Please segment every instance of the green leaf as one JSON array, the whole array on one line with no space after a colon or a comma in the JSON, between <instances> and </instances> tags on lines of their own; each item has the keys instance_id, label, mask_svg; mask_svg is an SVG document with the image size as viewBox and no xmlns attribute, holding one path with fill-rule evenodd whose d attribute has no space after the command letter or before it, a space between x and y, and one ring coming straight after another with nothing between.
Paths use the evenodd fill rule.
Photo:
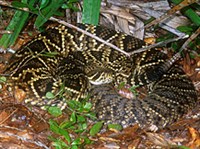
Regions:
<instances>
[{"instance_id":1,"label":"green leaf","mask_svg":"<svg viewBox=\"0 0 200 149\"><path fill-rule=\"evenodd\" d=\"M63 141L61 140L57 140L53 142L53 146L57 147L55 148L58 149L63 149L69 146Z\"/></svg>"},{"instance_id":2,"label":"green leaf","mask_svg":"<svg viewBox=\"0 0 200 149\"><path fill-rule=\"evenodd\" d=\"M51 1L45 0L41 0L40 9L40 10L46 7L47 7L50 2Z\"/></svg>"},{"instance_id":3,"label":"green leaf","mask_svg":"<svg viewBox=\"0 0 200 149\"><path fill-rule=\"evenodd\" d=\"M80 122L85 122L86 121L85 117L81 115L77 115L77 120L78 124Z\"/></svg>"},{"instance_id":4,"label":"green leaf","mask_svg":"<svg viewBox=\"0 0 200 149\"><path fill-rule=\"evenodd\" d=\"M190 34L194 31L192 27L190 26L181 26L177 27L178 30L187 34Z\"/></svg>"},{"instance_id":5,"label":"green leaf","mask_svg":"<svg viewBox=\"0 0 200 149\"><path fill-rule=\"evenodd\" d=\"M64 13L59 11L57 11L53 14L56 16L63 17L65 17Z\"/></svg>"},{"instance_id":6,"label":"green leaf","mask_svg":"<svg viewBox=\"0 0 200 149\"><path fill-rule=\"evenodd\" d=\"M35 23L36 28L38 28L42 26L50 17L54 15L63 4L66 1L64 0L51 0L50 2L49 0L48 6L45 2L44 5L45 3L45 7L42 8L38 14L40 15L38 16L37 17Z\"/></svg>"},{"instance_id":7,"label":"green leaf","mask_svg":"<svg viewBox=\"0 0 200 149\"><path fill-rule=\"evenodd\" d=\"M68 0L68 3L74 3L79 2L79 0Z\"/></svg>"},{"instance_id":8,"label":"green leaf","mask_svg":"<svg viewBox=\"0 0 200 149\"><path fill-rule=\"evenodd\" d=\"M93 120L97 119L96 116L96 114L92 112L89 113L83 114L89 118L91 118Z\"/></svg>"},{"instance_id":9,"label":"green leaf","mask_svg":"<svg viewBox=\"0 0 200 149\"><path fill-rule=\"evenodd\" d=\"M5 34L1 37L0 42L0 46L1 46L6 49L7 48L15 43L16 39L18 38L19 34L23 28L29 18L29 14L30 13L26 12L20 10L16 10L14 15L12 19L6 29L7 31L11 31L14 33L10 34ZM21 6L25 6L25 4L27 4L31 6L32 6L39 1L35 0L22 0L21 3L16 4L16 3L14 4Z\"/></svg>"},{"instance_id":10,"label":"green leaf","mask_svg":"<svg viewBox=\"0 0 200 149\"><path fill-rule=\"evenodd\" d=\"M76 138L72 143L72 145L80 145L82 143L82 139L80 138Z\"/></svg>"},{"instance_id":11,"label":"green leaf","mask_svg":"<svg viewBox=\"0 0 200 149\"><path fill-rule=\"evenodd\" d=\"M87 144L91 144L92 142L88 137L84 136L83 135L84 143Z\"/></svg>"},{"instance_id":12,"label":"green leaf","mask_svg":"<svg viewBox=\"0 0 200 149\"><path fill-rule=\"evenodd\" d=\"M7 77L1 76L0 78L0 82L5 83L7 79L5 78Z\"/></svg>"},{"instance_id":13,"label":"green leaf","mask_svg":"<svg viewBox=\"0 0 200 149\"><path fill-rule=\"evenodd\" d=\"M70 120L73 124L74 123L76 122L76 113L74 111L71 115Z\"/></svg>"},{"instance_id":14,"label":"green leaf","mask_svg":"<svg viewBox=\"0 0 200 149\"><path fill-rule=\"evenodd\" d=\"M101 4L101 0L83 0L83 9L82 22L87 24L91 24L98 25L99 21L100 8Z\"/></svg>"},{"instance_id":15,"label":"green leaf","mask_svg":"<svg viewBox=\"0 0 200 149\"><path fill-rule=\"evenodd\" d=\"M52 136L48 136L48 138L50 141L54 141L54 142L58 140Z\"/></svg>"},{"instance_id":16,"label":"green leaf","mask_svg":"<svg viewBox=\"0 0 200 149\"><path fill-rule=\"evenodd\" d=\"M194 59L196 57L193 53L189 53L191 59Z\"/></svg>"},{"instance_id":17,"label":"green leaf","mask_svg":"<svg viewBox=\"0 0 200 149\"><path fill-rule=\"evenodd\" d=\"M90 130L90 132L89 132L91 136L93 136L97 134L101 129L103 125L103 122L96 122L98 123L94 124Z\"/></svg>"},{"instance_id":18,"label":"green leaf","mask_svg":"<svg viewBox=\"0 0 200 149\"><path fill-rule=\"evenodd\" d=\"M179 50L179 46L177 42L173 42L171 45L171 46L174 50L175 51Z\"/></svg>"},{"instance_id":19,"label":"green leaf","mask_svg":"<svg viewBox=\"0 0 200 149\"><path fill-rule=\"evenodd\" d=\"M133 86L128 89L135 95L138 95L138 93L136 89L136 88L140 87L137 85L135 86Z\"/></svg>"},{"instance_id":20,"label":"green leaf","mask_svg":"<svg viewBox=\"0 0 200 149\"><path fill-rule=\"evenodd\" d=\"M72 130L73 131L74 131L78 128L74 125L75 124L71 125L68 129Z\"/></svg>"},{"instance_id":21,"label":"green leaf","mask_svg":"<svg viewBox=\"0 0 200 149\"><path fill-rule=\"evenodd\" d=\"M60 108L58 107L49 107L48 110L49 113L54 116L57 117L63 114L62 113L62 112Z\"/></svg>"},{"instance_id":22,"label":"green leaf","mask_svg":"<svg viewBox=\"0 0 200 149\"><path fill-rule=\"evenodd\" d=\"M81 126L82 130L86 130L88 126L87 123L82 123Z\"/></svg>"},{"instance_id":23,"label":"green leaf","mask_svg":"<svg viewBox=\"0 0 200 149\"><path fill-rule=\"evenodd\" d=\"M165 36L160 37L156 39L156 42L161 42L175 37L174 36L172 33L168 33L166 34L165 35Z\"/></svg>"},{"instance_id":24,"label":"green leaf","mask_svg":"<svg viewBox=\"0 0 200 149\"><path fill-rule=\"evenodd\" d=\"M12 1L11 5L14 7L21 8L27 8L27 5L29 4L25 3L16 1Z\"/></svg>"},{"instance_id":25,"label":"green leaf","mask_svg":"<svg viewBox=\"0 0 200 149\"><path fill-rule=\"evenodd\" d=\"M190 26L180 26L176 28L178 29L178 30L182 32L193 32L193 28Z\"/></svg>"},{"instance_id":26,"label":"green leaf","mask_svg":"<svg viewBox=\"0 0 200 149\"><path fill-rule=\"evenodd\" d=\"M63 82L60 87L60 89L58 93L57 93L61 99L62 97L63 99L63 94L65 91L65 83Z\"/></svg>"},{"instance_id":27,"label":"green leaf","mask_svg":"<svg viewBox=\"0 0 200 149\"><path fill-rule=\"evenodd\" d=\"M61 8L66 9L72 9L72 10L77 12L78 10L79 12L79 8L73 5L78 2L80 1L78 0L69 0L69 1L61 6Z\"/></svg>"},{"instance_id":28,"label":"green leaf","mask_svg":"<svg viewBox=\"0 0 200 149\"><path fill-rule=\"evenodd\" d=\"M69 134L66 130L62 129L60 129L60 134L64 136L68 143L72 142L71 141L70 135Z\"/></svg>"},{"instance_id":29,"label":"green leaf","mask_svg":"<svg viewBox=\"0 0 200 149\"><path fill-rule=\"evenodd\" d=\"M59 127L59 126L56 121L50 119L49 122L50 126L50 130L57 134L62 135L63 135L68 142L69 144L71 141L71 139L68 132L65 130Z\"/></svg>"},{"instance_id":30,"label":"green leaf","mask_svg":"<svg viewBox=\"0 0 200 149\"><path fill-rule=\"evenodd\" d=\"M78 146L74 145L70 148L73 149L78 149Z\"/></svg>"},{"instance_id":31,"label":"green leaf","mask_svg":"<svg viewBox=\"0 0 200 149\"><path fill-rule=\"evenodd\" d=\"M121 82L118 86L118 88L119 90L123 88L125 86L125 82Z\"/></svg>"},{"instance_id":32,"label":"green leaf","mask_svg":"<svg viewBox=\"0 0 200 149\"><path fill-rule=\"evenodd\" d=\"M73 130L77 133L80 133L86 130L87 128L87 124L85 123L78 123L78 128L75 130Z\"/></svg>"},{"instance_id":33,"label":"green leaf","mask_svg":"<svg viewBox=\"0 0 200 149\"><path fill-rule=\"evenodd\" d=\"M117 124L108 124L108 128L110 129L114 129L119 131L123 129L123 127L121 125Z\"/></svg>"},{"instance_id":34,"label":"green leaf","mask_svg":"<svg viewBox=\"0 0 200 149\"><path fill-rule=\"evenodd\" d=\"M90 111L92 107L92 104L88 102L87 101L83 108L86 110L84 111Z\"/></svg>"},{"instance_id":35,"label":"green leaf","mask_svg":"<svg viewBox=\"0 0 200 149\"><path fill-rule=\"evenodd\" d=\"M50 130L54 132L55 133L60 134L59 129L60 131L59 126L56 121L50 119L49 122L50 126Z\"/></svg>"},{"instance_id":36,"label":"green leaf","mask_svg":"<svg viewBox=\"0 0 200 149\"><path fill-rule=\"evenodd\" d=\"M51 92L47 92L45 96L47 99L51 99L55 98L55 95Z\"/></svg>"},{"instance_id":37,"label":"green leaf","mask_svg":"<svg viewBox=\"0 0 200 149\"><path fill-rule=\"evenodd\" d=\"M198 26L200 25L200 18L198 14L189 6L185 7L180 11L183 13L183 14L189 18L190 18L190 20ZM184 0L172 0L173 3L178 4Z\"/></svg>"},{"instance_id":38,"label":"green leaf","mask_svg":"<svg viewBox=\"0 0 200 149\"><path fill-rule=\"evenodd\" d=\"M20 33L28 18L29 13L20 11L17 10L14 15L12 19L6 29L8 31L14 32L11 34L5 34L1 37L0 42L0 46L5 47L3 48L7 48L15 43L16 40L19 35L19 33Z\"/></svg>"},{"instance_id":39,"label":"green leaf","mask_svg":"<svg viewBox=\"0 0 200 149\"><path fill-rule=\"evenodd\" d=\"M68 100L67 103L70 108L74 110L79 110L79 109L82 105L79 101L73 100Z\"/></svg>"},{"instance_id":40,"label":"green leaf","mask_svg":"<svg viewBox=\"0 0 200 149\"><path fill-rule=\"evenodd\" d=\"M64 129L65 128L66 129L70 127L75 123L73 122L72 122L68 120L66 121L65 121L60 124L60 128Z\"/></svg>"}]
</instances>

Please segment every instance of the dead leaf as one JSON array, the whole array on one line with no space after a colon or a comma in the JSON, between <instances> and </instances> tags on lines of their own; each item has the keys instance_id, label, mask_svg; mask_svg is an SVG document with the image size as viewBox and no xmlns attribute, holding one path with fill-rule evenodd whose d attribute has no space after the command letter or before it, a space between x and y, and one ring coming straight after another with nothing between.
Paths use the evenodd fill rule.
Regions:
<instances>
[{"instance_id":1,"label":"dead leaf","mask_svg":"<svg viewBox=\"0 0 200 149\"><path fill-rule=\"evenodd\" d=\"M147 132L149 133L145 133L147 134L147 138L153 143L158 146L167 147L174 145L176 145L174 142L166 138L162 135L157 133L153 133Z\"/></svg>"},{"instance_id":2,"label":"dead leaf","mask_svg":"<svg viewBox=\"0 0 200 149\"><path fill-rule=\"evenodd\" d=\"M189 146L189 148L194 149L200 148L200 133L195 129L191 127L188 128L188 129L192 139L188 144L187 146Z\"/></svg>"},{"instance_id":3,"label":"dead leaf","mask_svg":"<svg viewBox=\"0 0 200 149\"><path fill-rule=\"evenodd\" d=\"M156 40L156 38L154 37L149 37L144 39L145 43L150 44L155 44Z\"/></svg>"},{"instance_id":4,"label":"dead leaf","mask_svg":"<svg viewBox=\"0 0 200 149\"><path fill-rule=\"evenodd\" d=\"M5 123L5 121L9 115L7 112L3 111L0 113L0 126L4 121Z\"/></svg>"},{"instance_id":5,"label":"dead leaf","mask_svg":"<svg viewBox=\"0 0 200 149\"><path fill-rule=\"evenodd\" d=\"M21 103L23 100L24 102L24 100L26 96L26 94L24 90L17 88L16 88L14 92L14 96L17 101L17 102Z\"/></svg>"}]
</instances>

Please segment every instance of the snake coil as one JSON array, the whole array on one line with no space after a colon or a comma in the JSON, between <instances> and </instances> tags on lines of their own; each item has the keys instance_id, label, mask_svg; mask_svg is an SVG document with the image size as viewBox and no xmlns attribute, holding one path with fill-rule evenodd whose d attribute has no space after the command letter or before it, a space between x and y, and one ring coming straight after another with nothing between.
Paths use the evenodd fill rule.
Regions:
<instances>
[{"instance_id":1,"label":"snake coil","mask_svg":"<svg viewBox=\"0 0 200 149\"><path fill-rule=\"evenodd\" d=\"M11 59L9 65L5 71L10 77L9 81L16 86L23 89L28 92L26 102L30 103L37 106L53 105L60 106L63 110L66 106L65 100L70 99L76 99L83 98L88 94L92 95L90 100L93 105L93 109L97 114L98 119L103 120L107 123L116 123L120 124L124 127L137 123L142 127L149 126L154 126L162 128L174 122L194 106L197 100L197 95L194 87L191 81L177 64L175 64L165 69L165 62L169 59L166 54L157 49L151 49L144 52L138 53L128 57L106 45L84 34L64 26L60 25L58 26L50 27L44 32L40 34L17 51ZM79 27L95 35L127 52L133 51L142 47L145 43L139 39L99 26L95 26L79 24ZM147 96L143 99L136 98L134 99L128 99L119 95L117 91L114 89L114 85L118 85L122 82L126 84L133 85L147 86L148 90ZM65 92L62 99L47 100L45 94L50 91L55 94L59 92L61 85L69 92Z\"/></svg>"}]
</instances>

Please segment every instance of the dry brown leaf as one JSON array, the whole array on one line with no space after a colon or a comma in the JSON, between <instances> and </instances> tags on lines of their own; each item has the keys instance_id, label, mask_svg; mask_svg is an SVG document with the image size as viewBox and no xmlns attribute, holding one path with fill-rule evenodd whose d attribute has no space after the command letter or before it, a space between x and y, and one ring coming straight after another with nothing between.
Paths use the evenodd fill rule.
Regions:
<instances>
[{"instance_id":1,"label":"dry brown leaf","mask_svg":"<svg viewBox=\"0 0 200 149\"><path fill-rule=\"evenodd\" d=\"M114 142L110 142L112 143L108 143L104 144L105 148L106 149L121 149L119 148L121 147Z\"/></svg>"},{"instance_id":2,"label":"dry brown leaf","mask_svg":"<svg viewBox=\"0 0 200 149\"><path fill-rule=\"evenodd\" d=\"M0 125L2 125L2 123L6 120L9 115L7 112L3 111L0 113Z\"/></svg>"},{"instance_id":3,"label":"dry brown leaf","mask_svg":"<svg viewBox=\"0 0 200 149\"><path fill-rule=\"evenodd\" d=\"M111 8L113 9L103 8L101 8L101 12L104 13L106 13L110 14L123 18L127 20L131 20L134 21L135 19L133 15L126 11L126 10L116 6L112 6Z\"/></svg>"},{"instance_id":4,"label":"dry brown leaf","mask_svg":"<svg viewBox=\"0 0 200 149\"><path fill-rule=\"evenodd\" d=\"M134 140L133 141L128 147L128 149L136 149L141 141L141 139L139 138Z\"/></svg>"},{"instance_id":5,"label":"dry brown leaf","mask_svg":"<svg viewBox=\"0 0 200 149\"><path fill-rule=\"evenodd\" d=\"M133 93L127 88L123 87L125 88L121 88L118 92L122 97L125 97L129 99L133 99L135 97Z\"/></svg>"},{"instance_id":6,"label":"dry brown leaf","mask_svg":"<svg viewBox=\"0 0 200 149\"><path fill-rule=\"evenodd\" d=\"M200 148L200 132L199 132L195 129L191 127L188 128L188 129L192 139L188 144L187 147L188 145L191 149L195 149Z\"/></svg>"},{"instance_id":7,"label":"dry brown leaf","mask_svg":"<svg viewBox=\"0 0 200 149\"><path fill-rule=\"evenodd\" d=\"M120 142L121 141L113 138L107 137L101 137L98 139L105 141Z\"/></svg>"},{"instance_id":8,"label":"dry brown leaf","mask_svg":"<svg viewBox=\"0 0 200 149\"><path fill-rule=\"evenodd\" d=\"M149 133L146 133L149 140L153 143L158 146L167 147L169 147L173 145L177 145L175 143L170 140L166 138L162 135L157 133L153 133L147 132Z\"/></svg>"},{"instance_id":9,"label":"dry brown leaf","mask_svg":"<svg viewBox=\"0 0 200 149\"><path fill-rule=\"evenodd\" d=\"M14 92L14 98L15 98L17 102L21 103L23 100L24 102L24 100L26 96L26 94L24 90L17 88L16 88Z\"/></svg>"},{"instance_id":10,"label":"dry brown leaf","mask_svg":"<svg viewBox=\"0 0 200 149\"><path fill-rule=\"evenodd\" d=\"M144 39L145 43L150 44L155 44L156 40L156 38L154 37L149 37Z\"/></svg>"}]
</instances>

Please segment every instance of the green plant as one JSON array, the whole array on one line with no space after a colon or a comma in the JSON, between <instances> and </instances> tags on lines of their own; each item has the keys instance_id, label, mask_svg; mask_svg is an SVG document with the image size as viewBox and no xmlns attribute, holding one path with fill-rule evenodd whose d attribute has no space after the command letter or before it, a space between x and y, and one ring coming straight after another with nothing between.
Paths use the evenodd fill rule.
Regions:
<instances>
[{"instance_id":1,"label":"green plant","mask_svg":"<svg viewBox=\"0 0 200 149\"><path fill-rule=\"evenodd\" d=\"M49 119L50 130L59 136L60 137L56 138L51 136L48 138L53 141L53 145L58 149L67 148L74 148L74 149L83 147L87 144L91 144L92 142L89 138L89 133L92 137L93 136L99 132L102 126L103 125L99 126L99 123L94 124L92 128L90 129L88 128L88 124L87 120L88 118L93 119L95 119L95 115L91 110L92 106L86 99L82 101L83 102L72 100L68 100L67 102L69 114L69 119L67 119L59 124L55 121L51 119L50 121ZM55 116L59 116L61 115L61 111L59 108L55 107L49 107L49 110L51 114ZM101 124L103 124L102 121Z\"/></svg>"},{"instance_id":2,"label":"green plant","mask_svg":"<svg viewBox=\"0 0 200 149\"><path fill-rule=\"evenodd\" d=\"M83 13L82 22L87 24L91 24L98 25L99 21L100 9L101 0L83 0Z\"/></svg>"},{"instance_id":3,"label":"green plant","mask_svg":"<svg viewBox=\"0 0 200 149\"><path fill-rule=\"evenodd\" d=\"M5 34L1 37L0 42L0 46L4 48L5 49L14 44L20 33L24 27L27 23L33 16L36 17L34 24L34 26L38 29L51 17L54 15L64 16L64 11L63 11L66 7L70 9L78 11L78 9L73 4L79 1L75 0L50 0L52 1L46 0L21 0L21 2L17 1L12 1L12 6L9 6L15 9L15 13L12 19L9 24L6 28L7 31L11 31L11 34Z\"/></svg>"}]
</instances>

